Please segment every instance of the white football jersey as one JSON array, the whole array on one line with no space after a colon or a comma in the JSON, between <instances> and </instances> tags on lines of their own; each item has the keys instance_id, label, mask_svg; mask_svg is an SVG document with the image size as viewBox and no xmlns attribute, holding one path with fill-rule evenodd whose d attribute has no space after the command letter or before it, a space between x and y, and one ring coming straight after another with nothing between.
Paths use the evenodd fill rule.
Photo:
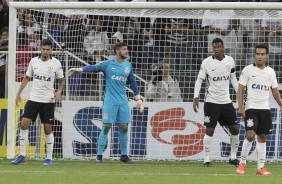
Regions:
<instances>
[{"instance_id":1,"label":"white football jersey","mask_svg":"<svg viewBox=\"0 0 282 184\"><path fill-rule=\"evenodd\" d=\"M227 104L232 102L230 98L229 89L230 78L230 74L235 72L235 65L234 60L232 57L225 55L225 56L222 61L217 60L214 56L211 56L205 59L202 63L201 68L199 72L198 77L204 80L207 79L207 88L205 102L209 102L219 104Z\"/></svg>"},{"instance_id":2,"label":"white football jersey","mask_svg":"<svg viewBox=\"0 0 282 184\"><path fill-rule=\"evenodd\" d=\"M29 64L26 74L29 77L33 77L33 82L29 98L29 100L37 102L50 103L55 102L54 95L55 90L54 89L54 82L55 78L64 78L63 72L60 61L53 57L52 57L47 61L42 61L39 56L34 58L32 58Z\"/></svg>"},{"instance_id":3,"label":"white football jersey","mask_svg":"<svg viewBox=\"0 0 282 184\"><path fill-rule=\"evenodd\" d=\"M271 90L271 88L277 88L278 86L275 72L271 67L267 66L263 69L258 68L255 64L251 64L251 65L246 66L243 70L240 76L239 83L247 87L247 95L245 103L245 109L269 109L269 93Z\"/></svg>"}]
</instances>

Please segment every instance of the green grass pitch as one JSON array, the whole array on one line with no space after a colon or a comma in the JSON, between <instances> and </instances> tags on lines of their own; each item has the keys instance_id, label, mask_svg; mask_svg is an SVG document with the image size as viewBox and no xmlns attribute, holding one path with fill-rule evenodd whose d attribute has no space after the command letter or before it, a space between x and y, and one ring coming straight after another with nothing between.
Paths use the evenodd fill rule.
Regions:
<instances>
[{"instance_id":1,"label":"green grass pitch","mask_svg":"<svg viewBox=\"0 0 282 184\"><path fill-rule=\"evenodd\" d=\"M96 164L94 160L84 161L67 161L55 160L54 165L49 167L43 166L43 160L29 160L26 164L16 165L11 165L9 160L0 160L0 184L82 184L86 183L95 184L103 184L105 183L114 184L180 184L184 183L191 184L217 184L221 183L228 184L257 184L261 183L278 184L282 183L282 163L266 163L267 169L274 174L271 176L258 176L255 174L256 168L255 162L248 163L244 176L240 176L236 174L236 167L228 164L227 162L213 162L211 168L205 168L202 166L202 162L190 161L137 161L133 164L124 164L118 161L105 160L103 164Z\"/></svg>"}]
</instances>

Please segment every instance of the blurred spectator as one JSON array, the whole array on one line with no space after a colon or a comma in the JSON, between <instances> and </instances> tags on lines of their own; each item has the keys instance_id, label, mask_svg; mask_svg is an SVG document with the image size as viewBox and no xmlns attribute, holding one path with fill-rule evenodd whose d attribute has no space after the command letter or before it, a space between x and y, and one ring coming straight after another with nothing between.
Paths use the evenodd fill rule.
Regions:
<instances>
[{"instance_id":1,"label":"blurred spectator","mask_svg":"<svg viewBox=\"0 0 282 184\"><path fill-rule=\"evenodd\" d=\"M153 66L151 79L148 85L148 88L145 94L145 97L147 101L156 102L182 102L181 91L179 87L179 83L178 83L177 79L170 75L170 65L166 60L165 62L159 65L157 65Z\"/></svg>"},{"instance_id":2,"label":"blurred spectator","mask_svg":"<svg viewBox=\"0 0 282 184\"><path fill-rule=\"evenodd\" d=\"M113 58L115 55L113 48L115 44L120 43L118 42L123 42L123 36L121 32L119 31L118 31L112 36L111 41L111 47L107 54L107 57L105 58L109 59Z\"/></svg>"},{"instance_id":3,"label":"blurred spectator","mask_svg":"<svg viewBox=\"0 0 282 184\"><path fill-rule=\"evenodd\" d=\"M238 56L237 43L237 38L236 31L238 27L238 21L234 19L236 13L232 10L206 10L204 13L202 21L202 27L204 30L207 36L208 46L208 54L211 55L213 54L212 47L211 43L214 38L220 38L223 40L225 47L225 54L229 55L234 58L235 62L238 59L237 54ZM221 1L219 0L213 0L219 2Z\"/></svg>"},{"instance_id":4,"label":"blurred spectator","mask_svg":"<svg viewBox=\"0 0 282 184\"><path fill-rule=\"evenodd\" d=\"M271 15L266 11L264 11L263 18L261 22L261 29L265 36L268 40L269 46L269 62L268 62L271 67L274 67L274 70L279 71L277 67L281 65L282 53L282 38L281 40L282 32L282 19L279 18L282 17L282 11L273 11L272 10Z\"/></svg>"},{"instance_id":5,"label":"blurred spectator","mask_svg":"<svg viewBox=\"0 0 282 184\"><path fill-rule=\"evenodd\" d=\"M64 47L65 37L64 32L65 24L63 15L57 14L51 14L50 17L50 23L48 25L48 29L51 36L50 40L52 41L53 47L54 49L58 48L58 45L54 42L56 41L60 46Z\"/></svg>"},{"instance_id":6,"label":"blurred spectator","mask_svg":"<svg viewBox=\"0 0 282 184\"><path fill-rule=\"evenodd\" d=\"M192 19L176 18L163 18L161 19L157 19L154 30L155 32L155 45L159 45L160 51L165 50L163 51L169 54L165 54L170 60L174 70L189 70L192 63L192 37L195 33L194 25L195 25Z\"/></svg>"},{"instance_id":7,"label":"blurred spectator","mask_svg":"<svg viewBox=\"0 0 282 184\"><path fill-rule=\"evenodd\" d=\"M238 37L242 37L243 46L242 51L242 57L245 58L246 58L246 63L243 65L248 64L255 63L255 45L264 41L263 35L260 29L261 25L261 20L257 19L241 19L238 33ZM254 11L253 12L255 17L259 17L255 14L257 14L258 10Z\"/></svg>"},{"instance_id":8,"label":"blurred spectator","mask_svg":"<svg viewBox=\"0 0 282 184\"><path fill-rule=\"evenodd\" d=\"M5 82L6 64L6 57L5 55L1 57L0 58L0 98L5 98ZM7 27L0 30L0 51L7 51L8 49L8 29Z\"/></svg>"},{"instance_id":9,"label":"blurred spectator","mask_svg":"<svg viewBox=\"0 0 282 184\"><path fill-rule=\"evenodd\" d=\"M2 0L0 0L0 30L5 27L8 27L9 21L9 11L7 6L4 6L4 2L3 4Z\"/></svg>"},{"instance_id":10,"label":"blurred spectator","mask_svg":"<svg viewBox=\"0 0 282 184\"><path fill-rule=\"evenodd\" d=\"M27 33L28 37L28 42L29 46L30 46L37 50L40 46L40 38L41 28L39 24L37 23L32 14L28 11L23 11L22 17L23 19L19 21L18 33Z\"/></svg>"},{"instance_id":11,"label":"blurred spectator","mask_svg":"<svg viewBox=\"0 0 282 184\"><path fill-rule=\"evenodd\" d=\"M92 21L92 29L84 38L84 47L87 52L88 55L94 57L96 56L94 55L100 56L105 54L109 49L109 39L107 35L107 32L102 32L101 29L101 21L96 19Z\"/></svg>"}]
</instances>

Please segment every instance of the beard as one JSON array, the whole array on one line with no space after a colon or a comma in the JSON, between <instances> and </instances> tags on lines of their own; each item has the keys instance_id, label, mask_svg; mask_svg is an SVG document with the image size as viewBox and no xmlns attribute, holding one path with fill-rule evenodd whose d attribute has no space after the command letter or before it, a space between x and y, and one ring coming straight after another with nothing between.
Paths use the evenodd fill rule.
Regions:
<instances>
[{"instance_id":1,"label":"beard","mask_svg":"<svg viewBox=\"0 0 282 184\"><path fill-rule=\"evenodd\" d=\"M119 57L123 59L126 59L128 57L126 55L120 54L119 53Z\"/></svg>"}]
</instances>

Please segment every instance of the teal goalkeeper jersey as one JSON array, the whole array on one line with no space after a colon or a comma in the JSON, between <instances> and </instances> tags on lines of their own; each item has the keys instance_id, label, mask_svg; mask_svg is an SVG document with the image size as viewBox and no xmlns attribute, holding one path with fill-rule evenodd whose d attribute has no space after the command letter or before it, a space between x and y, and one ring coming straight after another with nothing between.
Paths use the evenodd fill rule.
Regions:
<instances>
[{"instance_id":1,"label":"teal goalkeeper jersey","mask_svg":"<svg viewBox=\"0 0 282 184\"><path fill-rule=\"evenodd\" d=\"M105 84L104 104L109 105L128 105L128 98L126 92L127 81L130 82L131 80L135 80L134 77L132 65L129 61L125 60L121 63L119 63L114 59L109 60L103 61L98 64L95 65L98 71L104 72Z\"/></svg>"}]
</instances>

